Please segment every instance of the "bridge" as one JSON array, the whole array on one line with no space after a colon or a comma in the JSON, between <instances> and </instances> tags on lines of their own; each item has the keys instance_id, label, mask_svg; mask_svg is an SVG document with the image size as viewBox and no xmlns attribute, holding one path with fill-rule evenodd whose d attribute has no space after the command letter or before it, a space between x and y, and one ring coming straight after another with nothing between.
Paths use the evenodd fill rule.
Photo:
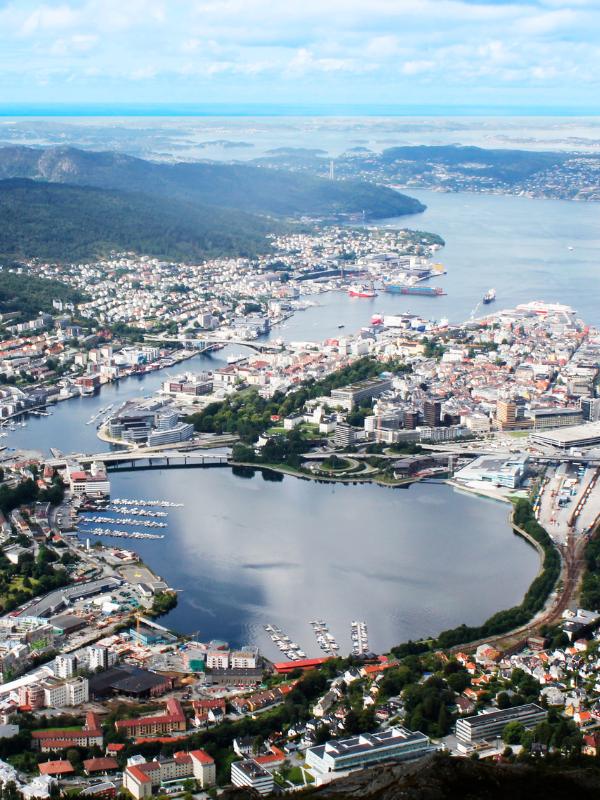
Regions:
<instances>
[{"instance_id":1,"label":"bridge","mask_svg":"<svg viewBox=\"0 0 600 800\"><path fill-rule=\"evenodd\" d=\"M190 348L197 349L201 352L206 352L211 350L216 345L234 345L249 348L260 353L278 353L282 351L283 345L243 339L238 337L230 338L223 336L214 335L196 336L171 337L160 335L144 334L144 340L159 343L178 343Z\"/></svg>"},{"instance_id":2,"label":"bridge","mask_svg":"<svg viewBox=\"0 0 600 800\"><path fill-rule=\"evenodd\" d=\"M83 464L90 464L94 461L103 462L109 472L121 470L126 471L138 469L161 469L167 467L193 467L228 466L230 457L224 453L209 453L186 450L137 450L107 452L92 454L69 454L57 456L44 462L49 466L57 468L65 467L67 463L77 462Z\"/></svg>"}]
</instances>

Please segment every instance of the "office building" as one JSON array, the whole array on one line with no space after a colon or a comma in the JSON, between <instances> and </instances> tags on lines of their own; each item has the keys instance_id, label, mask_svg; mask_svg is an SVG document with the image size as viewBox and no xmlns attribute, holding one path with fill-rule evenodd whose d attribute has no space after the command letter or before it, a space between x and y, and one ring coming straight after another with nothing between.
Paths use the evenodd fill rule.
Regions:
<instances>
[{"instance_id":1,"label":"office building","mask_svg":"<svg viewBox=\"0 0 600 800\"><path fill-rule=\"evenodd\" d=\"M456 738L468 744L478 741L500 737L506 725L511 722L518 722L526 728L533 728L540 722L546 719L547 711L535 704L531 703L503 710L492 711L461 719L456 722Z\"/></svg>"},{"instance_id":2,"label":"office building","mask_svg":"<svg viewBox=\"0 0 600 800\"><path fill-rule=\"evenodd\" d=\"M517 426L517 405L514 401L502 400L498 400L496 408L496 421L501 430L510 429Z\"/></svg>"},{"instance_id":3,"label":"office building","mask_svg":"<svg viewBox=\"0 0 600 800\"><path fill-rule=\"evenodd\" d=\"M231 766L231 781L234 786L243 787L250 787L254 789L261 795L267 795L272 793L274 786L274 779L272 774L265 769L253 759L233 762Z\"/></svg>"},{"instance_id":4,"label":"office building","mask_svg":"<svg viewBox=\"0 0 600 800\"><path fill-rule=\"evenodd\" d=\"M435 401L425 400L423 408L423 417L425 425L434 428L440 426L441 420L441 401Z\"/></svg>"},{"instance_id":5,"label":"office building","mask_svg":"<svg viewBox=\"0 0 600 800\"><path fill-rule=\"evenodd\" d=\"M388 761L406 760L418 758L436 749L427 736L420 732L413 732L401 726L397 726L371 734L367 733L341 740L331 740L322 745L309 748L306 753L306 763L316 775L334 772L344 772L356 769L361 769L371 765Z\"/></svg>"},{"instance_id":6,"label":"office building","mask_svg":"<svg viewBox=\"0 0 600 800\"><path fill-rule=\"evenodd\" d=\"M582 409L562 408L538 408L530 410L529 415L532 421L533 430L536 431L562 427L573 426L583 422Z\"/></svg>"},{"instance_id":7,"label":"office building","mask_svg":"<svg viewBox=\"0 0 600 800\"><path fill-rule=\"evenodd\" d=\"M600 421L600 398L582 398L580 402L583 420L587 422L595 422Z\"/></svg>"},{"instance_id":8,"label":"office building","mask_svg":"<svg viewBox=\"0 0 600 800\"><path fill-rule=\"evenodd\" d=\"M368 379L340 388L331 390L331 405L343 407L350 412L356 405L360 405L364 400L368 400L380 396L383 392L388 391L392 388L392 379Z\"/></svg>"},{"instance_id":9,"label":"office building","mask_svg":"<svg viewBox=\"0 0 600 800\"><path fill-rule=\"evenodd\" d=\"M355 429L350 425L346 423L338 423L335 428L334 437L334 443L336 447L346 447L354 444L356 433Z\"/></svg>"},{"instance_id":10,"label":"office building","mask_svg":"<svg viewBox=\"0 0 600 800\"><path fill-rule=\"evenodd\" d=\"M418 412L413 409L404 411L403 422L403 427L408 430L415 430L417 426L419 421L418 416Z\"/></svg>"}]
</instances>

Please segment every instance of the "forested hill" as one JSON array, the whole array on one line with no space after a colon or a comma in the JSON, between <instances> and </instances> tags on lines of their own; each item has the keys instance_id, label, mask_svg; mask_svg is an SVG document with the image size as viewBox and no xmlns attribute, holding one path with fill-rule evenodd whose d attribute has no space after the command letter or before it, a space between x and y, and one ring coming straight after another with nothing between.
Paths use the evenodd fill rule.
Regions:
<instances>
[{"instance_id":1,"label":"forested hill","mask_svg":"<svg viewBox=\"0 0 600 800\"><path fill-rule=\"evenodd\" d=\"M343 214L363 214L368 218L382 218L423 211L424 207L419 201L390 189L358 180L330 180L303 173L244 164L227 164L210 162L169 164L152 162L113 152L90 152L68 147L55 147L40 149L21 146L0 148L0 178L19 177L134 192L182 200L186 202L235 209L251 213L281 216L329 216Z\"/></svg>"},{"instance_id":2,"label":"forested hill","mask_svg":"<svg viewBox=\"0 0 600 800\"><path fill-rule=\"evenodd\" d=\"M11 272L3 268L0 272L0 314L8 312L20 312L19 322L36 316L41 312L55 314L56 310L53 306L53 300L58 299L68 303L81 303L89 298L62 282L50 279L42 278L26 273Z\"/></svg>"},{"instance_id":3,"label":"forested hill","mask_svg":"<svg viewBox=\"0 0 600 800\"><path fill-rule=\"evenodd\" d=\"M78 261L108 254L112 250L131 250L172 260L196 261L215 256L230 255L252 256L269 248L264 234L278 226L272 221L238 211L193 205L179 201L123 192L19 179L0 180L0 259L38 258L46 260Z\"/></svg>"}]
</instances>

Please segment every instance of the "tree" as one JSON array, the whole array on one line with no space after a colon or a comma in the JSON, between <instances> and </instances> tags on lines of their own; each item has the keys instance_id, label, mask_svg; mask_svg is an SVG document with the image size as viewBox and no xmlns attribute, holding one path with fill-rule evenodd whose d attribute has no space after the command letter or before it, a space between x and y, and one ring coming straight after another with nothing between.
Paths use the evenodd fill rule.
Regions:
<instances>
[{"instance_id":1,"label":"tree","mask_svg":"<svg viewBox=\"0 0 600 800\"><path fill-rule=\"evenodd\" d=\"M520 744L525 728L520 722L514 721L507 723L503 730L502 739L507 744Z\"/></svg>"},{"instance_id":2,"label":"tree","mask_svg":"<svg viewBox=\"0 0 600 800\"><path fill-rule=\"evenodd\" d=\"M502 710L506 709L511 707L511 701L510 697L507 692L500 692L496 698L497 707Z\"/></svg>"},{"instance_id":3,"label":"tree","mask_svg":"<svg viewBox=\"0 0 600 800\"><path fill-rule=\"evenodd\" d=\"M439 736L444 736L449 732L451 725L451 717L449 713L445 704L441 704L437 723L439 732Z\"/></svg>"}]
</instances>

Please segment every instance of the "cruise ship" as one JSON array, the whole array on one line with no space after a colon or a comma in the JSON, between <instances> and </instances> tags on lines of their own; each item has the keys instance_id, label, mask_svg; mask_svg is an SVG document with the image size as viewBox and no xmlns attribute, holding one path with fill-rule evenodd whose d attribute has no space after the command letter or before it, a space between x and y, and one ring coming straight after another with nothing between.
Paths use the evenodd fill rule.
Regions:
<instances>
[{"instance_id":1,"label":"cruise ship","mask_svg":"<svg viewBox=\"0 0 600 800\"><path fill-rule=\"evenodd\" d=\"M574 315L576 313L570 306L558 303L548 303L540 301L531 301L531 302L520 304L516 306L516 311L534 313L539 315L556 314Z\"/></svg>"}]
</instances>

